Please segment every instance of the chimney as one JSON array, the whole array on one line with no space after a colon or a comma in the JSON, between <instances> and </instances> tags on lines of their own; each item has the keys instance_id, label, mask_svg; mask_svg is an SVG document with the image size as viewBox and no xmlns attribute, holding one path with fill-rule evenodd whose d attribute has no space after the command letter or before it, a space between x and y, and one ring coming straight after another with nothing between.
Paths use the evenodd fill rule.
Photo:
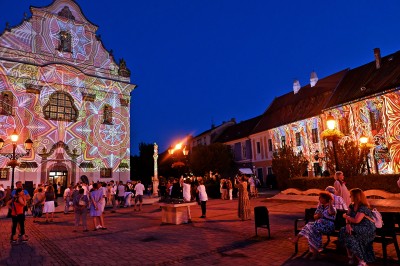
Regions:
<instances>
[{"instance_id":1,"label":"chimney","mask_svg":"<svg viewBox=\"0 0 400 266\"><path fill-rule=\"evenodd\" d=\"M374 48L374 52L376 67L376 69L380 69L381 63L381 61L380 48Z\"/></svg>"},{"instance_id":2,"label":"chimney","mask_svg":"<svg viewBox=\"0 0 400 266\"><path fill-rule=\"evenodd\" d=\"M297 93L300 89L301 88L299 80L294 80L293 87L294 94L298 94Z\"/></svg>"},{"instance_id":3,"label":"chimney","mask_svg":"<svg viewBox=\"0 0 400 266\"><path fill-rule=\"evenodd\" d=\"M310 77L310 83L311 87L314 87L318 81L318 79L317 75L315 71L312 71Z\"/></svg>"}]
</instances>

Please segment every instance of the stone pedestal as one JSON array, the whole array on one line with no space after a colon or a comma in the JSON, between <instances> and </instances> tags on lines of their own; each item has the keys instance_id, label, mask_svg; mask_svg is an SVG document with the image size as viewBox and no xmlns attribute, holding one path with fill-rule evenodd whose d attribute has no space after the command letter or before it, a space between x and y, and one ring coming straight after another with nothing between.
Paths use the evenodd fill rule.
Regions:
<instances>
[{"instance_id":1,"label":"stone pedestal","mask_svg":"<svg viewBox=\"0 0 400 266\"><path fill-rule=\"evenodd\" d=\"M198 205L197 204L197 202L191 202L187 203L173 204L163 203L159 203L160 208L161 206L162 212L162 223L165 224L176 224L176 225L184 223L188 223L190 219L190 206Z\"/></svg>"}]
</instances>

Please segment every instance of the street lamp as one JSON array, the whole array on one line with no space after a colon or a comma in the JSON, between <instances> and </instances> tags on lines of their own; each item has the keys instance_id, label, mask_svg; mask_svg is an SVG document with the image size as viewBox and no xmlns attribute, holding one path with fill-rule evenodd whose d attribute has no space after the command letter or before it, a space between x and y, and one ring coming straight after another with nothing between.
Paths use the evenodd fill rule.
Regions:
<instances>
[{"instance_id":1,"label":"street lamp","mask_svg":"<svg viewBox=\"0 0 400 266\"><path fill-rule=\"evenodd\" d=\"M365 151L365 158L366 162L367 170L368 175L371 175L369 162L368 158L369 150L367 150L368 148L368 137L362 135L359 140L361 145L360 144L361 148L363 154Z\"/></svg>"},{"instance_id":2,"label":"street lamp","mask_svg":"<svg viewBox=\"0 0 400 266\"><path fill-rule=\"evenodd\" d=\"M168 153L172 156L175 155L177 158L178 162L174 163L172 167L173 169L175 164L178 168L179 166L179 160L182 154L185 157L186 163L180 162L180 166L184 166L183 165L187 166L188 162L187 161L187 157L189 153L187 146L183 146L180 142L173 147L172 146L168 149Z\"/></svg>"},{"instance_id":3,"label":"street lamp","mask_svg":"<svg viewBox=\"0 0 400 266\"><path fill-rule=\"evenodd\" d=\"M337 171L339 170L338 159L337 160L336 146L337 136L333 135L328 138L332 143L332 146L334 154L335 166L335 170ZM336 121L334 117L333 117L330 112L328 116L327 115L327 119L326 123L329 130L334 131L336 128Z\"/></svg>"},{"instance_id":4,"label":"street lamp","mask_svg":"<svg viewBox=\"0 0 400 266\"><path fill-rule=\"evenodd\" d=\"M7 163L7 166L10 166L12 169L11 190L15 189L14 188L14 183L15 169L19 164L18 159L29 154L32 148L33 143L31 139L27 139L24 144L25 149L27 153L18 154L16 153L17 143L19 136L16 130L17 129L15 129L11 136L11 140L13 148L13 152L11 153L2 153L1 155L5 156L6 157L11 160ZM1 137L0 140L0 150L2 149L5 142Z\"/></svg>"}]
</instances>

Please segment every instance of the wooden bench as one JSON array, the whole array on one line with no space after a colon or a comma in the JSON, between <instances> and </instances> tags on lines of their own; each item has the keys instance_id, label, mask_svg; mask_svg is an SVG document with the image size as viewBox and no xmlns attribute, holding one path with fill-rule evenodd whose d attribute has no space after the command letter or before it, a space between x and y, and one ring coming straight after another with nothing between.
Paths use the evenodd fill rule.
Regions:
<instances>
[{"instance_id":1,"label":"wooden bench","mask_svg":"<svg viewBox=\"0 0 400 266\"><path fill-rule=\"evenodd\" d=\"M376 228L376 236L374 240L375 243L382 243L382 250L384 263L386 266L387 258L387 245L393 244L395 248L398 262L400 262L400 253L399 246L397 240L396 234L398 234L398 230L396 230L396 223L399 223L398 218L400 215L400 213L394 212L380 212L382 216L383 224L382 228Z\"/></svg>"},{"instance_id":2,"label":"wooden bench","mask_svg":"<svg viewBox=\"0 0 400 266\"><path fill-rule=\"evenodd\" d=\"M383 222L382 228L376 228L376 236L374 240L375 243L381 243L384 263L386 266L387 258L387 245L393 244L395 248L397 256L398 261L400 261L400 255L399 246L397 240L396 234L399 234L400 213L396 212L380 212L382 216ZM340 229L345 226L346 222L342 215L347 212L338 209L335 221L335 229L330 235L326 235L328 240L324 245L325 248L329 244L331 236L338 237ZM317 208L309 208L305 210L305 217L300 219L295 220L294 230L295 236L300 232L301 228L298 227L300 221L305 224L309 222L314 221L314 214ZM296 242L295 249L295 253L299 252L298 251L298 245Z\"/></svg>"},{"instance_id":3,"label":"wooden bench","mask_svg":"<svg viewBox=\"0 0 400 266\"><path fill-rule=\"evenodd\" d=\"M339 235L340 228L344 227L346 223L345 219L343 218L343 214L347 212L346 211L340 210L338 210L336 215L334 225L335 223L335 230L331 233L326 235L327 237L327 241L324 245L325 248L329 243L331 239L330 238L331 236L336 237L340 236ZM308 208L306 209L305 210L305 214L304 218L300 218L295 220L294 229L295 237L301 231L302 227L300 229L299 226L299 222L303 222L303 226L309 222L315 221L314 220L314 216L316 209L317 208ZM298 245L296 242L295 247L295 253L299 252L298 251Z\"/></svg>"}]
</instances>

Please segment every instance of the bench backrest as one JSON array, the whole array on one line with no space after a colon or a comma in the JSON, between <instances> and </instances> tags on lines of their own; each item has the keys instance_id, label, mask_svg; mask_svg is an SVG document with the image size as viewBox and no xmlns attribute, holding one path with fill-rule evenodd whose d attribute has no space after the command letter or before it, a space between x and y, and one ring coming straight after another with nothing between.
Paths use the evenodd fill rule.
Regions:
<instances>
[{"instance_id":1,"label":"bench backrest","mask_svg":"<svg viewBox=\"0 0 400 266\"><path fill-rule=\"evenodd\" d=\"M343 219L343 214L347 212L343 210L337 210L337 213L335 219L335 230L340 230L340 228L345 226L346 224L346 222L344 218ZM305 211L305 215L304 219L306 223L313 221L314 221L314 216L316 209L317 208L306 208Z\"/></svg>"}]
</instances>

